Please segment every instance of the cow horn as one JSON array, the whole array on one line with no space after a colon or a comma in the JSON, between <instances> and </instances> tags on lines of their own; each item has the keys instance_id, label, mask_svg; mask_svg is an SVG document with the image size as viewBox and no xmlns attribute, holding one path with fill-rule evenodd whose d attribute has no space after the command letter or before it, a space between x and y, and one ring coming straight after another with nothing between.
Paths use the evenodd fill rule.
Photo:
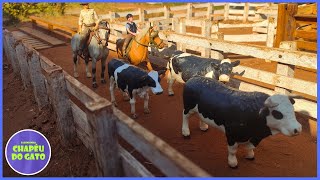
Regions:
<instances>
[{"instance_id":1,"label":"cow horn","mask_svg":"<svg viewBox=\"0 0 320 180\"><path fill-rule=\"evenodd\" d=\"M273 108L278 106L280 104L276 103L273 103L271 99L269 98L265 101L264 105L269 108Z\"/></svg>"}]
</instances>

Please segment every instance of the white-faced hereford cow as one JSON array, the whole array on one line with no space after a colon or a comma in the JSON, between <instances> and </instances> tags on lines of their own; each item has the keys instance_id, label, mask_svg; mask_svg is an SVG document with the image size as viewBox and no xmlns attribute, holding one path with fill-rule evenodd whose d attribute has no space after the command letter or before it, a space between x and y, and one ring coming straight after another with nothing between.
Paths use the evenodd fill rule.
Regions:
<instances>
[{"instance_id":1,"label":"white-faced hereford cow","mask_svg":"<svg viewBox=\"0 0 320 180\"><path fill-rule=\"evenodd\" d=\"M236 155L238 144L244 143L248 152L246 158L250 160L254 160L254 153L253 149L265 138L273 134L281 133L287 136L292 136L297 135L302 131L302 126L296 119L293 106L294 102L294 98L303 98L298 96L290 96L277 94L270 96L264 93L258 92L245 92L234 89L223 84L213 79L204 77L194 77L185 83L183 94L183 101L184 105L182 131L183 136L189 137L190 133L188 122L189 116L195 112L197 112L200 118L200 129L206 131L209 125L216 127L224 132L226 136L228 145L228 163L231 168L236 168L238 163Z\"/></svg>"},{"instance_id":2,"label":"white-faced hereford cow","mask_svg":"<svg viewBox=\"0 0 320 180\"><path fill-rule=\"evenodd\" d=\"M173 84L176 80L181 83L187 82L191 77L196 76L203 76L216 79L222 82L229 82L230 77L233 67L237 66L241 63L239 60L232 62L228 59L220 60L205 58L198 57L181 51L175 51L167 65L167 69L169 69L168 82L169 83L168 92L169 96L173 96L174 92L172 88Z\"/></svg>"},{"instance_id":3,"label":"white-faced hereford cow","mask_svg":"<svg viewBox=\"0 0 320 180\"><path fill-rule=\"evenodd\" d=\"M114 91L115 86L122 90L125 96L129 95L130 100L132 117L137 119L137 115L135 109L136 96L138 95L142 98L144 98L144 113L150 113L148 106L149 96L148 92L150 88L152 92L157 95L162 94L163 90L160 84L160 75L165 73L165 70L159 72L155 71L146 72L146 71L117 59L112 59L108 64L108 71L110 82L110 88L111 100L114 105L117 106L115 98Z\"/></svg>"}]
</instances>

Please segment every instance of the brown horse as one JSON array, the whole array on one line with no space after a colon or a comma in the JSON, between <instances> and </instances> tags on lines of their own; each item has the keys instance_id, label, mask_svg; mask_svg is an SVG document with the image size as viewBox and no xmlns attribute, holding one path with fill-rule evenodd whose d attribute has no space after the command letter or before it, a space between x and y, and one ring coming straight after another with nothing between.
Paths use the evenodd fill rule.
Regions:
<instances>
[{"instance_id":1,"label":"brown horse","mask_svg":"<svg viewBox=\"0 0 320 180\"><path fill-rule=\"evenodd\" d=\"M128 45L127 50L127 54L129 62L134 65L137 65L143 62L147 62L147 67L149 71L153 70L153 69L150 62L148 58L148 47L155 47L159 49L162 49L165 45L165 43L160 38L158 35L159 31L153 30L155 29L151 26L147 26L149 27L144 28L141 32L134 37ZM124 39L118 39L116 43L116 45L117 53L119 58L123 58L122 45L123 47Z\"/></svg>"}]
</instances>

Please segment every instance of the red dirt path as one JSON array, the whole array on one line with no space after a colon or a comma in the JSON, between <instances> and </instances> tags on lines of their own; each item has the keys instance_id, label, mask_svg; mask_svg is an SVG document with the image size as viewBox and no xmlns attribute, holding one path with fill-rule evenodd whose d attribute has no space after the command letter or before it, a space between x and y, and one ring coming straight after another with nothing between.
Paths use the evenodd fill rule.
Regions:
<instances>
[{"instance_id":1,"label":"red dirt path","mask_svg":"<svg viewBox=\"0 0 320 180\"><path fill-rule=\"evenodd\" d=\"M303 132L300 136L292 137L287 137L280 135L270 137L261 142L261 143L255 151L256 157L255 161L249 161L244 159L245 152L243 148L240 148L237 155L240 167L236 170L230 169L227 164L227 152L226 139L223 133L211 127L206 133L199 130L197 117L195 116L190 120L191 140L184 139L181 134L182 112L182 84L176 83L174 87L175 93L175 97L168 97L167 91L163 94L158 96L151 94L149 103L151 114L143 114L143 100L137 99L136 109L138 116L137 122L168 143L188 158L197 164L208 172L213 176L312 176L316 176L316 152L317 152L315 139L311 137L308 133ZM39 52L61 67L70 74L73 75L73 65L70 45L43 50ZM94 91L100 95L110 100L108 84L104 85L100 84L100 61L97 65L97 79L99 87ZM116 91L116 99L120 110L129 115L130 113L130 107L129 103L122 100L122 96L119 91ZM85 65L82 59L79 68L79 72L80 76L78 80L91 88L92 80L85 77ZM167 84L165 78L161 83L163 89L167 90ZM117 55L114 52L110 51L109 60ZM302 117L298 116L299 121L303 121Z\"/></svg>"}]
</instances>

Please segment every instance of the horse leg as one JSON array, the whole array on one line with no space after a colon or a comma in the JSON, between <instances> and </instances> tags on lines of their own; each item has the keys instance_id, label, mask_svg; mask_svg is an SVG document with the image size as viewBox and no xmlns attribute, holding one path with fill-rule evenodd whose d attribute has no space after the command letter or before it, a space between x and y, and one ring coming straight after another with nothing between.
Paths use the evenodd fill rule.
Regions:
<instances>
[{"instance_id":1,"label":"horse leg","mask_svg":"<svg viewBox=\"0 0 320 180\"><path fill-rule=\"evenodd\" d=\"M92 77L93 82L93 86L92 84L93 88L97 88L98 86L96 82L96 59L92 58L92 71L93 79Z\"/></svg>"},{"instance_id":2,"label":"horse leg","mask_svg":"<svg viewBox=\"0 0 320 180\"><path fill-rule=\"evenodd\" d=\"M102 58L101 61L101 82L102 84L106 84L105 75L105 70L106 62L106 58Z\"/></svg>"},{"instance_id":3,"label":"horse leg","mask_svg":"<svg viewBox=\"0 0 320 180\"><path fill-rule=\"evenodd\" d=\"M74 67L74 77L77 78L79 77L79 75L77 71L78 59L77 53L73 53L73 57Z\"/></svg>"},{"instance_id":4,"label":"horse leg","mask_svg":"<svg viewBox=\"0 0 320 180\"><path fill-rule=\"evenodd\" d=\"M86 76L87 78L91 78L92 76L90 72L89 71L89 56L85 56L86 72Z\"/></svg>"}]
</instances>

